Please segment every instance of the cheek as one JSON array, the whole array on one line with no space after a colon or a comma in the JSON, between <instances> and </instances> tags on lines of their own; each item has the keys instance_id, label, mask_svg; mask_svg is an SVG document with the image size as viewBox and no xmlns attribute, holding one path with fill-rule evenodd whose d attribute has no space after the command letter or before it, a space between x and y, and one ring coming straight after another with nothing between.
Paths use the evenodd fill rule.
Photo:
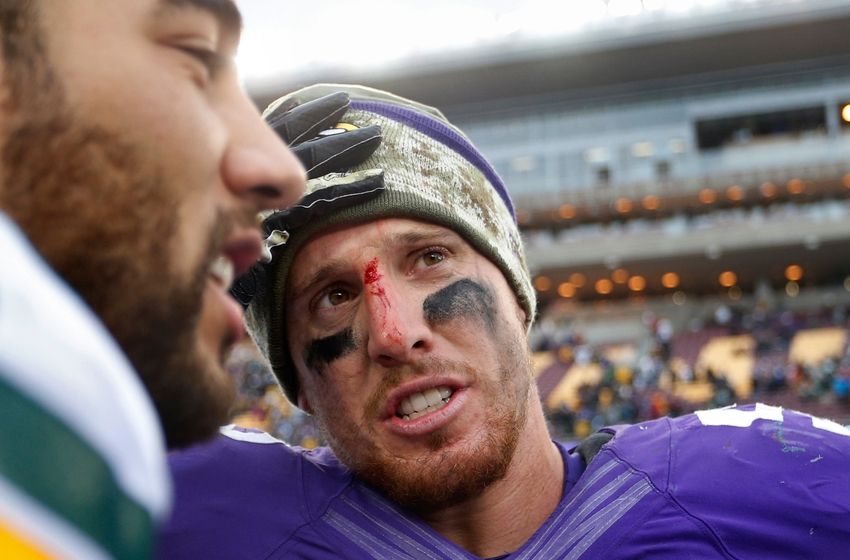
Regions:
<instances>
[{"instance_id":1,"label":"cheek","mask_svg":"<svg viewBox=\"0 0 850 560\"><path fill-rule=\"evenodd\" d=\"M360 395L354 393L352 387L337 379L333 372L327 372L326 376L308 375L309 379L302 379L302 386L313 411L315 418L327 426L352 425L358 423L352 411L356 409L355 404Z\"/></svg>"},{"instance_id":2,"label":"cheek","mask_svg":"<svg viewBox=\"0 0 850 560\"><path fill-rule=\"evenodd\" d=\"M205 255L200 254L210 247L208 240L212 238L212 232L216 223L216 213L208 198L204 199L195 193L188 192L163 184L161 196L163 204L175 206L178 215L177 222L177 231L170 241L173 251L182 257L174 262L177 267L192 269Z\"/></svg>"}]
</instances>

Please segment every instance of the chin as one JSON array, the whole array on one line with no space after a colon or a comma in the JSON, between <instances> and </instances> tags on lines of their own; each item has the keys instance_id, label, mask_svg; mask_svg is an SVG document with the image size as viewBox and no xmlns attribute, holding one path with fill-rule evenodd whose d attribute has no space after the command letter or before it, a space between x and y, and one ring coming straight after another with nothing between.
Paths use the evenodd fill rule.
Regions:
<instances>
[{"instance_id":1,"label":"chin","mask_svg":"<svg viewBox=\"0 0 850 560\"><path fill-rule=\"evenodd\" d=\"M436 451L426 460L400 460L387 457L381 464L372 464L357 472L359 476L377 488L394 501L411 510L423 513L432 512L463 503L480 495L487 487L500 480L506 475L516 447L516 440L510 438L506 440L496 435L483 445L476 445L464 450L457 449L443 453Z\"/></svg>"},{"instance_id":2,"label":"chin","mask_svg":"<svg viewBox=\"0 0 850 560\"><path fill-rule=\"evenodd\" d=\"M469 439L451 442L439 434L433 434L427 444L428 449L419 456L407 457L364 436L355 428L333 427L333 434L325 427L320 425L330 445L341 461L345 464L362 480L405 508L424 514L460 504L478 496L489 486L505 477L517 447L520 429L526 418L522 411L504 411L505 415L490 417L488 421L489 429L476 431Z\"/></svg>"},{"instance_id":3,"label":"chin","mask_svg":"<svg viewBox=\"0 0 850 560\"><path fill-rule=\"evenodd\" d=\"M212 438L221 426L227 424L236 396L234 381L223 366L219 352L205 352L196 344L194 351L175 357L171 364L152 380L147 383L159 415L169 449L186 447Z\"/></svg>"}]
</instances>

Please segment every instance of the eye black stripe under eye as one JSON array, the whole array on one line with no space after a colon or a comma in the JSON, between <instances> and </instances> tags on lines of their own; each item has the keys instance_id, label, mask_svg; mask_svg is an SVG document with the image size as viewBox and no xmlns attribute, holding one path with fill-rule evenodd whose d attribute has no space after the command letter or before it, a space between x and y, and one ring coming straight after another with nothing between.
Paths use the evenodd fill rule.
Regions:
<instances>
[{"instance_id":1,"label":"eye black stripe under eye","mask_svg":"<svg viewBox=\"0 0 850 560\"><path fill-rule=\"evenodd\" d=\"M312 370L321 373L323 367L340 358L354 351L357 346L352 327L329 336L311 341L306 345L304 352L304 363Z\"/></svg>"},{"instance_id":2,"label":"eye black stripe under eye","mask_svg":"<svg viewBox=\"0 0 850 560\"><path fill-rule=\"evenodd\" d=\"M470 279L461 279L428 296L423 303L423 311L425 319L431 325L440 324L462 318L482 320L491 332L495 330L496 322L495 299L491 291L487 288Z\"/></svg>"}]
</instances>

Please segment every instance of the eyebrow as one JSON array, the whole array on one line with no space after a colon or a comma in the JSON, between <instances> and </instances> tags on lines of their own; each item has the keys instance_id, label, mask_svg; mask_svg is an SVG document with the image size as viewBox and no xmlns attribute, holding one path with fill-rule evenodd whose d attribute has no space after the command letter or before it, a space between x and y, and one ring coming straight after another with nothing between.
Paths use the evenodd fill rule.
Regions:
<instances>
[{"instance_id":1,"label":"eyebrow","mask_svg":"<svg viewBox=\"0 0 850 560\"><path fill-rule=\"evenodd\" d=\"M242 18L239 10L232 0L160 0L160 8L184 8L188 7L202 10L211 14L218 22L221 27L229 33L237 35L241 32L242 26Z\"/></svg>"},{"instance_id":2,"label":"eyebrow","mask_svg":"<svg viewBox=\"0 0 850 560\"><path fill-rule=\"evenodd\" d=\"M329 277L340 275L347 267L343 262L337 261L331 261L323 264L316 270L310 274L307 280L297 284L290 282L287 288L285 298L286 300L299 299L314 286Z\"/></svg>"},{"instance_id":3,"label":"eyebrow","mask_svg":"<svg viewBox=\"0 0 850 560\"><path fill-rule=\"evenodd\" d=\"M403 245L416 245L425 242L433 242L448 241L458 236L454 232L438 226L423 225L420 230L414 231L410 231L400 234L396 239Z\"/></svg>"}]
</instances>

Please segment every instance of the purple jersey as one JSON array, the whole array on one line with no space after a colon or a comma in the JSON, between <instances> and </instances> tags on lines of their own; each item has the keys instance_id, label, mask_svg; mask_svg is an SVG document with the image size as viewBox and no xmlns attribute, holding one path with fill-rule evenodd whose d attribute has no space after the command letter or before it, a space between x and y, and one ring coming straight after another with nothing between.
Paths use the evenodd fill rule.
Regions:
<instances>
[{"instance_id":1,"label":"purple jersey","mask_svg":"<svg viewBox=\"0 0 850 560\"><path fill-rule=\"evenodd\" d=\"M567 471L564 494L556 510L526 543L505 559L748 558L847 558L850 550L850 431L831 422L765 405L746 405L607 430L615 435L586 466L579 453L560 447ZM170 456L176 491L175 515L163 532L159 555L170 560L208 558L282 559L289 558L471 559L475 558L353 477L327 448L311 451L290 447L262 433L227 429L224 437Z\"/></svg>"}]
</instances>

